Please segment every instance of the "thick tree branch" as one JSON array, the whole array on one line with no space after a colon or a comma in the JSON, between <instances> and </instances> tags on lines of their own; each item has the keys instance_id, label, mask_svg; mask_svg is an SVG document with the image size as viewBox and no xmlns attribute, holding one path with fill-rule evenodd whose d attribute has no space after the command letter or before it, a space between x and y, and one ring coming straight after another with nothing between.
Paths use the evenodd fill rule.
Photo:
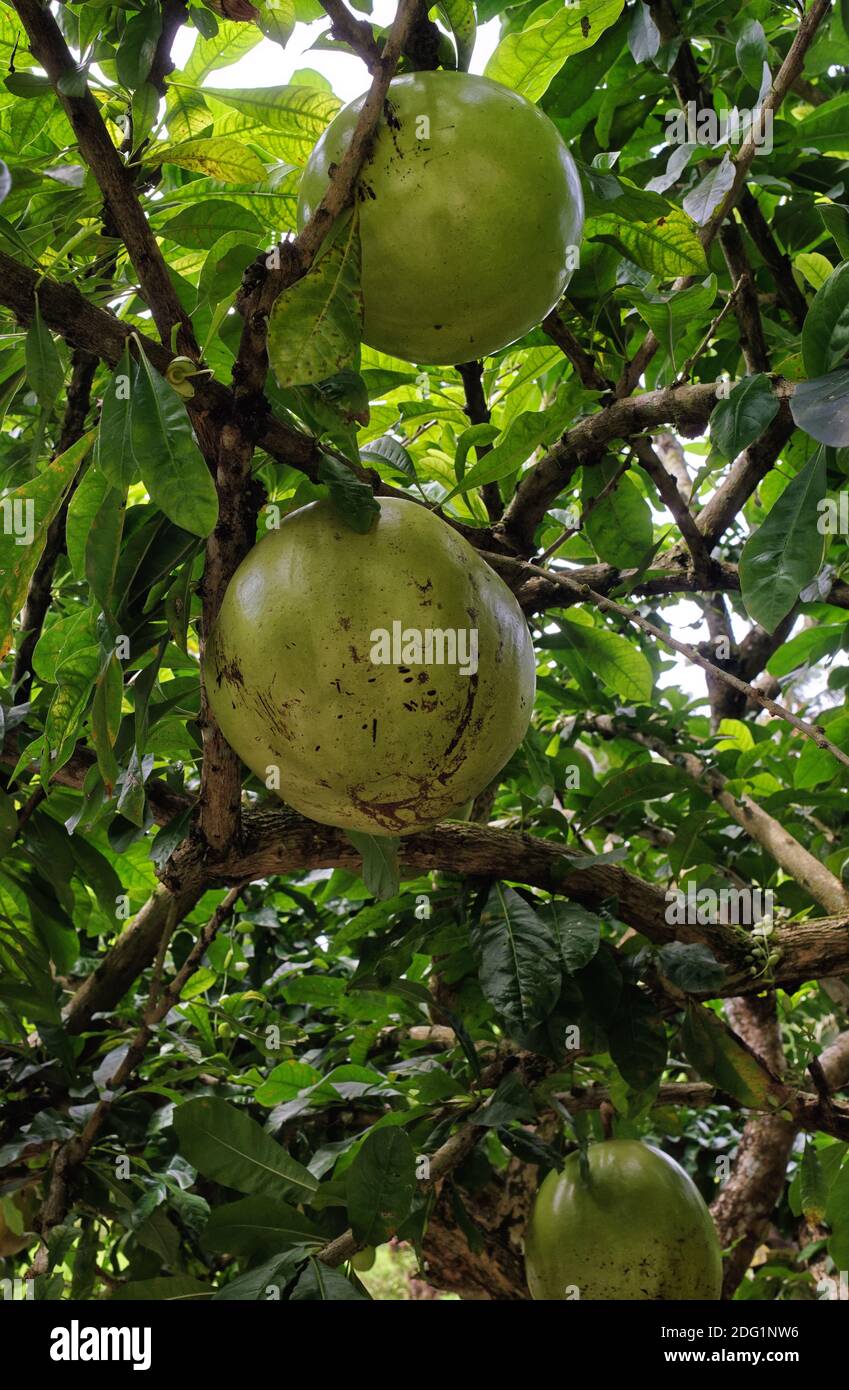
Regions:
<instances>
[{"instance_id":1,"label":"thick tree branch","mask_svg":"<svg viewBox=\"0 0 849 1390\"><path fill-rule=\"evenodd\" d=\"M483 366L481 362L474 361L458 365L457 370L463 382L465 401L465 411L471 425L489 424L491 416L483 388ZM483 484L481 493L490 521L494 523L499 521L504 509L499 488L496 482ZM492 444L486 443L475 446L475 456L478 461L492 450Z\"/></svg>"},{"instance_id":2,"label":"thick tree branch","mask_svg":"<svg viewBox=\"0 0 849 1390\"><path fill-rule=\"evenodd\" d=\"M715 382L666 387L619 400L579 420L542 459L522 475L499 530L520 554L532 553L536 528L579 464L595 458L614 440L631 438L664 425L672 425L678 434L688 439L703 434L717 401ZM749 458L756 450L758 463L769 453L769 461L762 471L767 471L794 427L786 401L795 388L793 384L776 377L774 390L781 407L775 421L741 458ZM704 519L707 512L713 525L729 514L723 509L730 490L728 483L715 494L713 510L703 509L695 522L710 545L714 543ZM735 496L742 483L734 466ZM775 429L777 420L782 422L783 432L777 437ZM734 515L743 502L735 500ZM762 473L749 486L753 490ZM751 469L744 479L748 485ZM721 491L724 498L715 503Z\"/></svg>"},{"instance_id":3,"label":"thick tree branch","mask_svg":"<svg viewBox=\"0 0 849 1390\"><path fill-rule=\"evenodd\" d=\"M372 26L364 20L358 20L351 14L343 0L321 0L322 7L331 19L330 32L335 39L345 44L362 59L370 72L374 73L378 70L380 62L380 51L374 37Z\"/></svg>"}]
</instances>

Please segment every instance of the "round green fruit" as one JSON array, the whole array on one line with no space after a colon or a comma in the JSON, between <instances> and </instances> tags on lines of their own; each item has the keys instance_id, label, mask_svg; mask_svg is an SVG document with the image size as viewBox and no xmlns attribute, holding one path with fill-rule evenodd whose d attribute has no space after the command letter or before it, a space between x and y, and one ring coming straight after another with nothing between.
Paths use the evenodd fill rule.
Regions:
<instances>
[{"instance_id":1,"label":"round green fruit","mask_svg":"<svg viewBox=\"0 0 849 1390\"><path fill-rule=\"evenodd\" d=\"M583 1300L718 1300L722 1281L721 1253L710 1214L692 1179L673 1159L655 1148L636 1141L613 1140L589 1147L589 1183L582 1177L578 1153L570 1154L561 1173L549 1173L537 1193L525 1237L526 1274L532 1298L539 1300L566 1300L577 1295Z\"/></svg>"},{"instance_id":2,"label":"round green fruit","mask_svg":"<svg viewBox=\"0 0 849 1390\"><path fill-rule=\"evenodd\" d=\"M524 97L487 78L447 70L409 74L393 81L371 154L359 181L359 200L365 343L382 351L421 364L455 364L485 356L516 340L541 321L561 297L570 275L583 224L583 201L577 168L552 121ZM301 229L326 193L331 166L339 162L351 138L364 97L341 110L314 148L302 179L297 222Z\"/></svg>"},{"instance_id":3,"label":"round green fruit","mask_svg":"<svg viewBox=\"0 0 849 1390\"><path fill-rule=\"evenodd\" d=\"M376 1248L371 1246L366 1246L351 1257L351 1264L353 1269L358 1272L368 1272L374 1265L376 1257Z\"/></svg>"},{"instance_id":4,"label":"round green fruit","mask_svg":"<svg viewBox=\"0 0 849 1390\"><path fill-rule=\"evenodd\" d=\"M379 517L367 535L352 531L324 500L293 512L246 556L230 583L203 659L208 700L226 740L253 772L291 806L317 822L380 835L408 834L442 820L487 786L514 753L528 727L535 691L535 658L526 622L512 592L461 536L424 507L405 500L381 499Z\"/></svg>"}]
</instances>

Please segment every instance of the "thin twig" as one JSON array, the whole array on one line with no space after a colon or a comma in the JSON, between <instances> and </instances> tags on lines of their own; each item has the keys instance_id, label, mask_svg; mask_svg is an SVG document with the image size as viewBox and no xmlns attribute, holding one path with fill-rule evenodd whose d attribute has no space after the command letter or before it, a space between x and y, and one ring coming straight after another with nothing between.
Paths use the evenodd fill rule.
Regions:
<instances>
[{"instance_id":1,"label":"thin twig","mask_svg":"<svg viewBox=\"0 0 849 1390\"><path fill-rule=\"evenodd\" d=\"M736 298L740 294L745 278L741 276L737 280L721 309L712 321L707 331L692 354L685 361L672 383L673 388L683 385L689 378L692 370L713 338L717 329L734 305Z\"/></svg>"},{"instance_id":2,"label":"thin twig","mask_svg":"<svg viewBox=\"0 0 849 1390\"><path fill-rule=\"evenodd\" d=\"M598 593L588 585L578 583L559 572L543 569L533 564L524 566L530 572L566 589L578 597L590 600L603 611L613 612L663 643L718 679L732 686L810 739L819 747L828 751L842 764L849 767L849 757L830 741L821 727L808 724L749 684L707 660L695 648L672 637L634 611Z\"/></svg>"}]
</instances>

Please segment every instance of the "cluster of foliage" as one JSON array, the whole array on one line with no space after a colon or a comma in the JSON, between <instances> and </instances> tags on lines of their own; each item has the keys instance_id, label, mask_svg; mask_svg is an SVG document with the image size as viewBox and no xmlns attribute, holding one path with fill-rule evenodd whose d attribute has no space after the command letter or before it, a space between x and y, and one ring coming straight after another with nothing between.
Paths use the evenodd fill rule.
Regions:
<instances>
[{"instance_id":1,"label":"cluster of foliage","mask_svg":"<svg viewBox=\"0 0 849 1390\"><path fill-rule=\"evenodd\" d=\"M469 404L467 372L396 360L355 344L347 367L329 374L314 329L316 313L339 313L317 263L312 293L290 301L264 391L273 418L326 450L311 477L258 439L252 473L267 499L256 525L328 493L355 526L372 503L365 478L436 507L497 553L528 614L540 662L534 724L479 817L505 853L499 874L456 856L414 876L380 846L318 848L325 864L247 882L118 1093L109 1086L147 1013L221 903L224 874L169 925L165 952L79 1034L63 1027L63 1006L97 972L191 830L204 762L198 638L204 571L219 512L214 463L194 413L211 383L228 387L239 350L245 277L294 226L299 179L314 143L342 105L324 78L306 67L280 88L220 86L218 75L267 37L285 47L295 24L324 16L316 0L265 0L253 6L90 0L56 7L75 64L55 87L36 62L17 5L0 4L0 259L3 530L0 539L3 777L0 803L1 1275L23 1274L40 1247L29 1196L47 1197L51 1168L106 1101L108 1112L35 1267L37 1297L217 1297L367 1298L356 1271L315 1257L350 1227L354 1248L400 1238L434 1264L444 1203L467 1237L470 1264L483 1253L475 1201L517 1163L544 1172L602 1129L597 1111L568 1103L576 1088L601 1087L616 1109L615 1134L658 1141L688 1167L708 1200L717 1191L717 1159L734 1156L747 1110L784 1112L811 1059L840 1034L846 986L819 983L814 958L794 969L794 925L836 916L798 865L814 859L849 899L846 766L826 747L719 684L712 709L680 659L617 614L554 590L522 561L556 546L553 565L659 626L711 618L717 664L769 687L849 754L849 537L819 521L849 490L849 133L849 14L844 3L824 17L749 175L743 221L732 211L746 283L720 239L701 236L734 186L736 146L665 142L684 47L716 107L755 108L800 30L796 5L706 0L690 5L447 0L432 13L442 65L467 63L478 24L499 16L502 36L486 72L540 104L578 160L588 209L584 244L558 320L578 354L539 328L482 365L483 416ZM782 1238L737 1296L815 1298L818 1278L849 1264L849 1155L835 1118L795 1148L773 1219ZM89 93L126 168L203 356L178 356L163 375L148 357L152 305L61 102ZM772 889L782 946L750 931L683 933L622 909L626 869L653 895L672 887ZM750 471L699 569L640 449L659 428L687 433L685 512L696 518L737 468ZM724 996L774 988L787 1068L782 1085L721 1022ZM650 332L656 341L632 400L672 387L666 415L621 411L620 424L568 455L569 431L610 409L609 392ZM75 292L132 331L120 361L47 311L47 284ZM519 483L564 439L562 477L523 547ZM546 889L525 879L519 831L561 856ZM749 799L801 852L785 857L728 809ZM659 1088L703 1079L720 1092L706 1108L662 1102ZM196 37L184 65L169 73L160 48L175 15ZM471 1121L472 1141L436 1191L429 1163ZM26 659L21 609L46 576L48 600ZM259 780L245 777L244 808L280 808ZM12 264L36 281L24 316ZM595 888L568 893L573 873L596 873ZM741 354L741 301L754 337ZM347 48L325 30L316 48Z\"/></svg>"}]
</instances>

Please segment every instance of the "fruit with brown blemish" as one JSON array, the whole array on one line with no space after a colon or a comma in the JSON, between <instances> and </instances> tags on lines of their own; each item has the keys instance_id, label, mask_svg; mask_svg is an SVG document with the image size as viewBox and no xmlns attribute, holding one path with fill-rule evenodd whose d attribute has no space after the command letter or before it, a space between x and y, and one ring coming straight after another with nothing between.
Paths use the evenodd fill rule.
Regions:
<instances>
[{"instance_id":1,"label":"fruit with brown blemish","mask_svg":"<svg viewBox=\"0 0 849 1390\"><path fill-rule=\"evenodd\" d=\"M316 502L291 514L249 553L231 580L203 659L209 703L225 738L252 771L294 809L318 822L383 835L409 834L455 813L489 784L521 743L530 719L535 690L535 657L525 618L507 586L460 535L425 508L407 500L383 498L377 521L366 535L341 527L328 501ZM375 633L391 634L397 622L400 634L434 632L433 661L413 662L407 649L384 662ZM476 612L477 662L461 666L461 640L471 644L469 610Z\"/></svg>"},{"instance_id":2,"label":"fruit with brown blemish","mask_svg":"<svg viewBox=\"0 0 849 1390\"><path fill-rule=\"evenodd\" d=\"M721 1252L709 1210L691 1178L677 1162L654 1147L632 1140L611 1140L588 1147L589 1176L582 1172L578 1152L568 1155L561 1172L549 1172L536 1195L525 1237L526 1274L532 1298L539 1300L719 1300L722 1281Z\"/></svg>"}]
</instances>

